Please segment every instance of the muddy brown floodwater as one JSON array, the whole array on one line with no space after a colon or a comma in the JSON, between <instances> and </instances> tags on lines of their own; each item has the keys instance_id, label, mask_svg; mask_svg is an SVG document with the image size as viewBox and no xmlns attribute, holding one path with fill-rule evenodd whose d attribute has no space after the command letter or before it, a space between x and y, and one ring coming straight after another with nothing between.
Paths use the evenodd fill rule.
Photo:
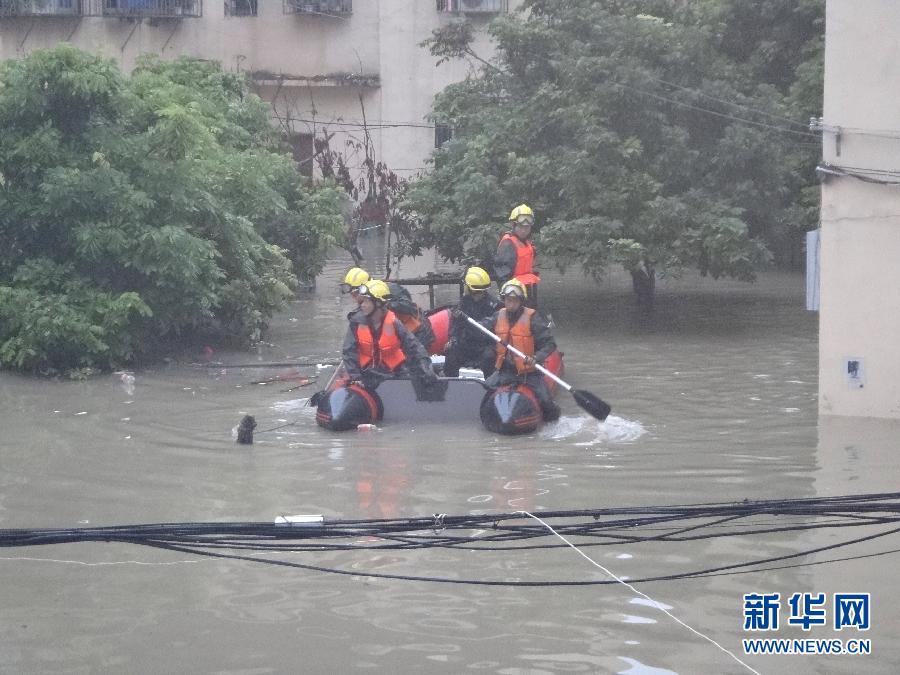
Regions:
<instances>
[{"instance_id":1,"label":"muddy brown floodwater","mask_svg":"<svg viewBox=\"0 0 900 675\"><path fill-rule=\"evenodd\" d=\"M589 418L565 395L562 420L522 438L496 437L471 419L452 426L415 425L333 435L316 427L312 409L303 405L311 387L287 391L288 383L248 384L292 369L204 368L180 362L82 382L44 381L0 373L0 529L202 521L269 521L281 514L322 514L326 518L383 518L799 498L897 490L896 423L817 418L817 316L804 310L802 276L768 272L754 285L691 278L660 282L657 311L648 319L635 313L627 284L615 276L598 286L576 274L545 274L541 302L552 314L570 382L612 402L614 413L604 424ZM334 550L281 555L286 559L358 573L348 576L234 560L221 560L116 543L83 543L0 550L0 673L252 673L373 671L459 673L735 673L755 671L770 673L896 673L900 667L900 591L895 580L897 555L868 556L899 548L896 535L787 561L777 570L642 584L643 598L624 586L489 587L370 578L365 573L514 581L603 579L607 575L570 547L490 551L438 548L412 551ZM592 560L623 578L664 575L798 552L862 536L837 528L679 542L620 543L583 549ZM217 351L212 358L228 363L334 359L338 354L349 308L336 289L348 259L330 262L314 293L300 295L251 354ZM872 626L866 632L815 625L808 633L785 623L792 593L870 592ZM745 656L742 638L870 639L871 655ZM782 629L762 635L744 631L744 593L779 593ZM253 446L235 445L231 429L249 412L259 424ZM408 276L431 266L426 259L401 271ZM809 567L794 564L856 557ZM455 291L444 287L437 299L451 300Z\"/></svg>"}]
</instances>

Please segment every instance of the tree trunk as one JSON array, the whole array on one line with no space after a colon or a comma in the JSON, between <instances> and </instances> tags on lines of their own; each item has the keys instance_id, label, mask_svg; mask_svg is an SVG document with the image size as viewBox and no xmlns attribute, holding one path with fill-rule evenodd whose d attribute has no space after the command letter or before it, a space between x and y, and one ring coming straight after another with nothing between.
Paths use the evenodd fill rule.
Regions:
<instances>
[{"instance_id":1,"label":"tree trunk","mask_svg":"<svg viewBox=\"0 0 900 675\"><path fill-rule=\"evenodd\" d=\"M633 289L637 297L638 306L647 311L652 310L654 304L655 294L655 273L652 268L638 268L630 271L632 277Z\"/></svg>"}]
</instances>

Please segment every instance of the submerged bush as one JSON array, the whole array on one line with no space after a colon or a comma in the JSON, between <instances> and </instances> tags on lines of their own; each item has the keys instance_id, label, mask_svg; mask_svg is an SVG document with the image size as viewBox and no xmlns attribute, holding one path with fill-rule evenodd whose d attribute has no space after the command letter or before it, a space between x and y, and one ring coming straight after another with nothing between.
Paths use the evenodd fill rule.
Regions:
<instances>
[{"instance_id":1,"label":"submerged bush","mask_svg":"<svg viewBox=\"0 0 900 675\"><path fill-rule=\"evenodd\" d=\"M0 64L0 278L0 365L23 370L49 372L89 367L112 368L162 344L203 332L246 342L291 295L298 277L317 274L342 225L335 189L305 184L289 155L281 150L268 121L266 104L249 92L241 76L223 72L218 65L185 58L170 63L148 57L127 77L113 62L64 45Z\"/></svg>"}]
</instances>

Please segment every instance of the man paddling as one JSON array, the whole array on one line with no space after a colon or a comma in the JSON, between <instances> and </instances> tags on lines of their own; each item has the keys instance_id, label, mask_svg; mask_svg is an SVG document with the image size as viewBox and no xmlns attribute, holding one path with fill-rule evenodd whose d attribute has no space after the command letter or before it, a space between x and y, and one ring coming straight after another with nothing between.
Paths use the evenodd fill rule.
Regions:
<instances>
[{"instance_id":1,"label":"man paddling","mask_svg":"<svg viewBox=\"0 0 900 675\"><path fill-rule=\"evenodd\" d=\"M348 316L350 324L343 344L342 357L349 376L353 380L361 380L367 387L374 388L382 379L411 375L419 378L428 385L437 381L427 350L422 345L387 306L391 296L388 286L384 281L372 280L357 287L360 300L359 309Z\"/></svg>"},{"instance_id":2,"label":"man paddling","mask_svg":"<svg viewBox=\"0 0 900 675\"><path fill-rule=\"evenodd\" d=\"M478 322L500 338L496 345L495 373L486 380L486 386L494 388L521 381L532 389L540 405L545 421L554 421L560 417L560 408L552 398L541 373L536 370L535 364L540 363L557 348L547 320L534 309L523 306L528 294L523 283L517 279L511 279L503 285L500 296L505 306L490 317ZM525 359L517 356L507 349L507 344L525 354ZM464 318L463 313L456 310L460 318Z\"/></svg>"}]
</instances>

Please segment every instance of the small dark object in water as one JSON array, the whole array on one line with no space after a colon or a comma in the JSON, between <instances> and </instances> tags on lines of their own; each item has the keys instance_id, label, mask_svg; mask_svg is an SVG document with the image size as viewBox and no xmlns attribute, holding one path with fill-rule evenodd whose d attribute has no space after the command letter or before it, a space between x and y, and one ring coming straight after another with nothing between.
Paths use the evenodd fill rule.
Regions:
<instances>
[{"instance_id":1,"label":"small dark object in water","mask_svg":"<svg viewBox=\"0 0 900 675\"><path fill-rule=\"evenodd\" d=\"M238 426L237 435L237 443L242 444L253 444L253 430L256 428L257 424L254 417L250 415L245 415Z\"/></svg>"}]
</instances>

